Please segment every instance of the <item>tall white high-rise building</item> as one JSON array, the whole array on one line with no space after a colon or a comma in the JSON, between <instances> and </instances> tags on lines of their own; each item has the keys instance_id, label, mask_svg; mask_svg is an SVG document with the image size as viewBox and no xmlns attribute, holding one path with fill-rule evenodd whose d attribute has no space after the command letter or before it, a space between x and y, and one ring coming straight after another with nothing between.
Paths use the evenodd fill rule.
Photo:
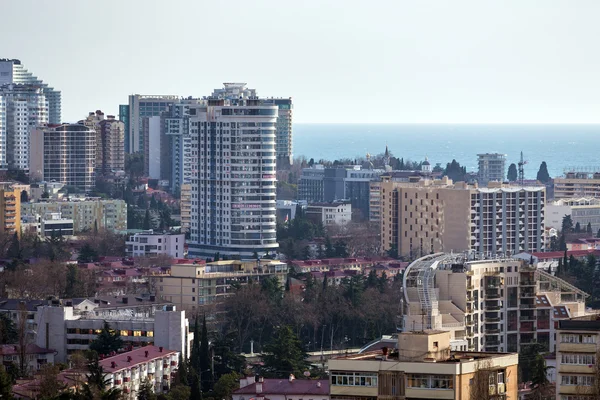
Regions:
<instances>
[{"instance_id":1,"label":"tall white high-rise building","mask_svg":"<svg viewBox=\"0 0 600 400\"><path fill-rule=\"evenodd\" d=\"M48 115L48 122L51 124L61 124L61 92L51 87L24 67L20 60L14 59L0 59L0 86L6 84L23 84L32 85L40 87L48 103L49 114Z\"/></svg>"},{"instance_id":2,"label":"tall white high-rise building","mask_svg":"<svg viewBox=\"0 0 600 400\"><path fill-rule=\"evenodd\" d=\"M478 154L478 182L481 184L486 184L491 181L502 182L506 180L505 170L506 156L505 154L497 153L487 153L483 154Z\"/></svg>"},{"instance_id":3,"label":"tall white high-rise building","mask_svg":"<svg viewBox=\"0 0 600 400\"><path fill-rule=\"evenodd\" d=\"M213 257L216 253L250 257L254 252L261 253L274 250L278 247L276 239L276 155L275 142L278 107L270 100L259 99L254 89L247 89L245 83L225 83L223 89L218 89L202 103L189 106L192 155L188 162L193 167L191 198L191 240L189 246L189 256Z\"/></svg>"},{"instance_id":4,"label":"tall white high-rise building","mask_svg":"<svg viewBox=\"0 0 600 400\"><path fill-rule=\"evenodd\" d=\"M179 101L180 97L169 95L143 95L135 94L129 96L129 102L128 106L122 105L120 108L121 120L125 123L127 131L125 141L125 152L132 153L143 151L145 146L144 141L145 140L142 129L142 125L144 117L160 116L162 112L168 111L170 106ZM127 117L128 121L125 120Z\"/></svg>"},{"instance_id":5,"label":"tall white high-rise building","mask_svg":"<svg viewBox=\"0 0 600 400\"><path fill-rule=\"evenodd\" d=\"M0 86L0 167L29 170L29 130L38 126L47 124L49 115L48 102L40 85L18 84L6 84Z\"/></svg>"}]
</instances>

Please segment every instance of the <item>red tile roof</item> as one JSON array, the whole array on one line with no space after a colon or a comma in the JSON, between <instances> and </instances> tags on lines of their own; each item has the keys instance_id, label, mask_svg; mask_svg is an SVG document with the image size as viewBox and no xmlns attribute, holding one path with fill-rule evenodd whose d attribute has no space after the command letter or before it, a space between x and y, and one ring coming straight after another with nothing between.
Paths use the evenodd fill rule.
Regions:
<instances>
[{"instance_id":1,"label":"red tile roof","mask_svg":"<svg viewBox=\"0 0 600 400\"><path fill-rule=\"evenodd\" d=\"M545 260L562 258L564 255L564 251L555 251L553 252L537 252L531 253L533 256L541 260ZM585 257L588 255L593 255L597 256L600 255L600 250L573 250L571 251L567 251L567 255L569 258L572 254L576 258L581 257Z\"/></svg>"},{"instance_id":2,"label":"red tile roof","mask_svg":"<svg viewBox=\"0 0 600 400\"><path fill-rule=\"evenodd\" d=\"M177 354L177 352L169 350L163 348L161 353L161 348L158 346L151 345L143 347L127 352L121 353L111 357L105 358L99 361L99 363L103 368L104 372L110 373L130 368L138 364L146 362L151 360L165 357L170 355ZM130 356L132 361L128 361ZM115 365L113 369L113 365L113 361ZM146 351L149 354L146 356Z\"/></svg>"},{"instance_id":3,"label":"red tile roof","mask_svg":"<svg viewBox=\"0 0 600 400\"><path fill-rule=\"evenodd\" d=\"M278 395L312 395L329 396L329 380L295 379L291 381L288 379L265 379L262 383L262 391L257 393L256 383L243 387L234 391L234 394L260 394L261 396Z\"/></svg>"},{"instance_id":4,"label":"red tile roof","mask_svg":"<svg viewBox=\"0 0 600 400\"><path fill-rule=\"evenodd\" d=\"M26 347L26 354L46 354L53 353L56 351L49 349L40 347L35 344L28 344ZM18 355L18 345L14 344L6 344L4 345L0 345L0 355Z\"/></svg>"}]
</instances>

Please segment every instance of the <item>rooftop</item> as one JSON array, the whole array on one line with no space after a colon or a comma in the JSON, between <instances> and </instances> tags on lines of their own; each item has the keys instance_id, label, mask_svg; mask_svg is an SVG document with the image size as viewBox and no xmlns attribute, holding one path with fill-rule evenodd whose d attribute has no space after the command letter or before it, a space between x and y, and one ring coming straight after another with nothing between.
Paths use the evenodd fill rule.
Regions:
<instances>
[{"instance_id":1,"label":"rooftop","mask_svg":"<svg viewBox=\"0 0 600 400\"><path fill-rule=\"evenodd\" d=\"M177 354L177 351L168 350L157 346L150 345L127 352L121 353L111 357L105 358L99 361L100 365L106 373L112 373L130 368L138 364L145 363L154 359L162 358L166 356Z\"/></svg>"},{"instance_id":2,"label":"rooftop","mask_svg":"<svg viewBox=\"0 0 600 400\"><path fill-rule=\"evenodd\" d=\"M261 394L264 396L273 395L312 395L329 396L329 380L325 379L321 380L303 379L264 379L262 383L262 389L257 392L257 384L256 382L240 388L232 392L235 394L246 394L250 395Z\"/></svg>"}]
</instances>

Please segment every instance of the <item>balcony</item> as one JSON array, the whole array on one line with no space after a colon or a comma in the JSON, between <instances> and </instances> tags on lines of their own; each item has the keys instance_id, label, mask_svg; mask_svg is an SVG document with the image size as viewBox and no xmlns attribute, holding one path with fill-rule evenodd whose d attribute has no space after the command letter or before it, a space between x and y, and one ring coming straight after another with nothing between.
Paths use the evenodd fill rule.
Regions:
<instances>
[{"instance_id":1,"label":"balcony","mask_svg":"<svg viewBox=\"0 0 600 400\"><path fill-rule=\"evenodd\" d=\"M537 318L533 315L521 315L519 319L521 320L519 321L535 321L536 319Z\"/></svg>"},{"instance_id":2,"label":"balcony","mask_svg":"<svg viewBox=\"0 0 600 400\"><path fill-rule=\"evenodd\" d=\"M498 299L501 297L499 292L496 290L494 291L486 291L485 294L485 299Z\"/></svg>"},{"instance_id":3,"label":"balcony","mask_svg":"<svg viewBox=\"0 0 600 400\"><path fill-rule=\"evenodd\" d=\"M535 304L531 303L522 303L519 305L519 309L523 310L534 309L535 309Z\"/></svg>"},{"instance_id":4,"label":"balcony","mask_svg":"<svg viewBox=\"0 0 600 400\"><path fill-rule=\"evenodd\" d=\"M530 288L525 288L520 291L520 297L523 298L534 298L536 295L534 290Z\"/></svg>"}]
</instances>

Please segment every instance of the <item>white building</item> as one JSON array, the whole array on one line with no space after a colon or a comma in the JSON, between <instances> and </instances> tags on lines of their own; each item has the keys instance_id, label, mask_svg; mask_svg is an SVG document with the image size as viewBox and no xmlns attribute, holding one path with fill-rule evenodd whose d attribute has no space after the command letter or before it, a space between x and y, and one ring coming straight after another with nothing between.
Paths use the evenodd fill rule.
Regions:
<instances>
[{"instance_id":1,"label":"white building","mask_svg":"<svg viewBox=\"0 0 600 400\"><path fill-rule=\"evenodd\" d=\"M251 257L254 252L262 253L275 250L278 246L276 238L276 185L275 125L279 108L267 100L258 98L254 89L247 89L244 83L225 83L223 89L219 89L203 102L190 107L190 127L193 156L189 161L193 167L192 182L191 228L190 255L202 257L212 257L216 253Z\"/></svg>"},{"instance_id":2,"label":"white building","mask_svg":"<svg viewBox=\"0 0 600 400\"><path fill-rule=\"evenodd\" d=\"M31 176L44 181L56 181L88 191L94 187L95 183L96 149L96 136L95 131L81 124L63 124L58 126L46 127L41 127L31 130L30 137L30 154L29 167Z\"/></svg>"},{"instance_id":3,"label":"white building","mask_svg":"<svg viewBox=\"0 0 600 400\"><path fill-rule=\"evenodd\" d=\"M25 365L29 374L35 374L46 364L54 364L54 350L50 349L42 348L34 344L25 344L25 350L26 360ZM20 353L19 344L5 344L0 346L0 364L4 365L4 366L13 364L16 365L20 365Z\"/></svg>"},{"instance_id":4,"label":"white building","mask_svg":"<svg viewBox=\"0 0 600 400\"><path fill-rule=\"evenodd\" d=\"M132 257L150 257L160 255L167 255L173 258L183 258L184 254L185 234L155 233L151 230L131 235L126 243L126 255Z\"/></svg>"},{"instance_id":5,"label":"white building","mask_svg":"<svg viewBox=\"0 0 600 400\"><path fill-rule=\"evenodd\" d=\"M350 222L352 217L352 207L350 203L346 202L334 202L330 203L319 203L309 204L306 211L307 217L316 222L321 222L324 226L329 225L338 225L343 226Z\"/></svg>"},{"instance_id":6,"label":"white building","mask_svg":"<svg viewBox=\"0 0 600 400\"><path fill-rule=\"evenodd\" d=\"M99 363L105 374L105 379L108 383L107 388L121 389L126 399L137 399L140 386L145 382L150 382L153 386L155 393L162 393L169 390L174 373L177 370L180 351L172 351L156 345L151 345L142 347L110 357L100 360Z\"/></svg>"},{"instance_id":7,"label":"white building","mask_svg":"<svg viewBox=\"0 0 600 400\"><path fill-rule=\"evenodd\" d=\"M588 223L591 225L594 236L600 228L600 198L584 197L582 198L565 198L550 202L546 206L546 226L552 227L559 230L562 229L562 221L564 216L571 216L574 227L578 222L582 230L586 230Z\"/></svg>"},{"instance_id":8,"label":"white building","mask_svg":"<svg viewBox=\"0 0 600 400\"><path fill-rule=\"evenodd\" d=\"M506 156L505 154L495 153L487 153L483 154L478 154L478 182L481 184L486 184L491 181L502 182L506 180L505 170Z\"/></svg>"},{"instance_id":9,"label":"white building","mask_svg":"<svg viewBox=\"0 0 600 400\"><path fill-rule=\"evenodd\" d=\"M128 152L132 153L144 150L144 136L142 133L142 121L144 117L159 116L162 112L167 111L169 106L180 100L178 96L166 95L143 95L135 94L129 96L129 103L127 111L128 122L126 124L128 127L128 131L126 134L126 139L127 145L125 146Z\"/></svg>"},{"instance_id":10,"label":"white building","mask_svg":"<svg viewBox=\"0 0 600 400\"><path fill-rule=\"evenodd\" d=\"M98 110L95 112L90 112L87 118L79 122L94 130L96 134L96 174L108 174L115 171L124 171L124 148L125 126L123 122L119 121L112 115L105 116L102 111Z\"/></svg>"},{"instance_id":11,"label":"white building","mask_svg":"<svg viewBox=\"0 0 600 400\"><path fill-rule=\"evenodd\" d=\"M30 152L29 135L30 129L48 123L48 102L42 88L37 85L7 84L0 87L0 167L5 168L9 167L17 169L28 170Z\"/></svg>"},{"instance_id":12,"label":"white building","mask_svg":"<svg viewBox=\"0 0 600 400\"><path fill-rule=\"evenodd\" d=\"M60 236L64 237L73 236L74 232L74 224L73 219L63 218L60 213L47 213L38 219L39 223L39 227L38 234L42 237Z\"/></svg>"},{"instance_id":13,"label":"white building","mask_svg":"<svg viewBox=\"0 0 600 400\"><path fill-rule=\"evenodd\" d=\"M40 87L48 103L48 110L47 119L50 124L61 124L61 92L50 87L36 76L35 76L24 67L20 60L14 59L0 59L0 85L11 84L21 84L32 85Z\"/></svg>"}]
</instances>

